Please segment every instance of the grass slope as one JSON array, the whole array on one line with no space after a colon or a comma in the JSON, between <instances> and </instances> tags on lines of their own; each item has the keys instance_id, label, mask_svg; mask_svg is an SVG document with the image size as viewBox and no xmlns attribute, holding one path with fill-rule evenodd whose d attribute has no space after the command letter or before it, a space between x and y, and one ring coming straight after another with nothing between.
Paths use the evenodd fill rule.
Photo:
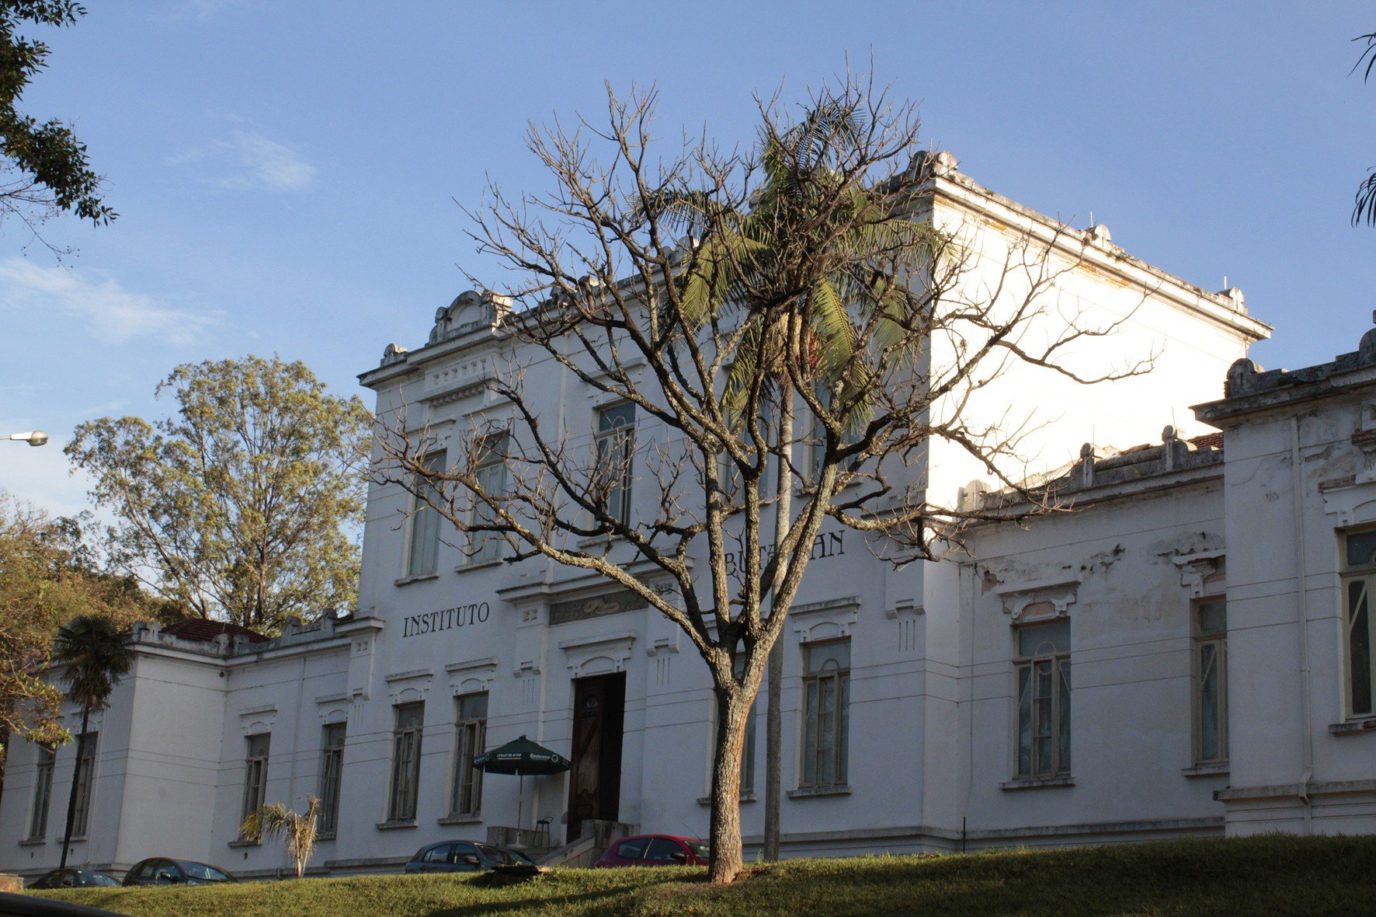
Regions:
<instances>
[{"instance_id":1,"label":"grass slope","mask_svg":"<svg viewBox=\"0 0 1376 917\"><path fill-rule=\"evenodd\" d=\"M498 887L480 876L382 876L243 884L226 887L142 888L56 892L49 895L141 917L266 917L322 915L356 917L458 917L462 915L796 915L1137 914L1376 914L1376 838L1301 838L1270 836L1250 839L1176 841L1106 847L993 852L959 856L797 860L756 868L728 888L707 886L703 870L674 869L560 870L522 884Z\"/></svg>"}]
</instances>

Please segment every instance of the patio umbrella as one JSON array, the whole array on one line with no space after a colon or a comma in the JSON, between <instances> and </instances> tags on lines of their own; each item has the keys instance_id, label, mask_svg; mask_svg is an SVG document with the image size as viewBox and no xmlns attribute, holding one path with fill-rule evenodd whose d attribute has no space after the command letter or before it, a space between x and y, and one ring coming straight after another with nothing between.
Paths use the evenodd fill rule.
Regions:
<instances>
[{"instance_id":1,"label":"patio umbrella","mask_svg":"<svg viewBox=\"0 0 1376 917\"><path fill-rule=\"evenodd\" d=\"M494 749L474 757L473 766L486 773L514 774L519 776L517 828L519 832L522 818L524 775L547 775L560 773L569 769L571 765L570 761L559 754L522 736Z\"/></svg>"}]
</instances>

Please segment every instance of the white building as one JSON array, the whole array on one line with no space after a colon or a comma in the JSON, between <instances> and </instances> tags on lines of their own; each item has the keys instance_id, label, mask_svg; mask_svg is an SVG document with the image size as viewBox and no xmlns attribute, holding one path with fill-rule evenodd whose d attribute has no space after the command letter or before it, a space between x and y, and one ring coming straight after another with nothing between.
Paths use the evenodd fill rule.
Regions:
<instances>
[{"instance_id":1,"label":"white building","mask_svg":"<svg viewBox=\"0 0 1376 917\"><path fill-rule=\"evenodd\" d=\"M1019 237L1072 247L1078 259L1054 290L1082 314L1125 323L1093 358L1157 355L1153 373L1093 388L1015 374L992 386L973 410L998 411L1038 394L1023 414L1042 424L1031 443L1044 469L1069 468L1047 485L1074 507L1028 526L988 525L971 535L968 558L897 568L875 558L855 532L824 530L785 638L783 846L786 854L934 850L993 845L1115 841L1184 834L1376 831L1376 665L1366 588L1376 575L1376 331L1355 352L1305 371L1261 373L1244 356L1269 329L1248 315L1239 292L1208 293L1128 256L1101 227L1075 232L977 185L946 160L928 218L963 233L994 262ZM475 836L518 823L518 780L473 772L471 753L525 735L571 758L571 773L525 780L521 826L546 825L556 845L596 818L682 835L706 833L712 703L705 667L685 637L655 611L597 579L538 561L503 564L496 542L470 556L398 487L374 487L369 497L359 612L259 643L242 635L138 630L136 664L96 722L93 761L83 769L75 860L120 869L153 854L173 854L259 875L283 866L282 849L239 840L240 818L261 801L326 800L317 864L338 872L395 867L427 841ZM486 385L510 343L490 299L467 293L438 314L428 344L411 352L393 345L362 383L377 393L378 413L456 440L494 401ZM33 873L56 865L75 751L15 745L0 802L0 870ZM589 448L615 408L547 366L527 386ZM928 460L929 488L968 501L997 501L966 464L935 448ZM764 741L749 749L742 816L748 845L759 843ZM838 697L836 716L809 708L807 689Z\"/></svg>"}]
</instances>

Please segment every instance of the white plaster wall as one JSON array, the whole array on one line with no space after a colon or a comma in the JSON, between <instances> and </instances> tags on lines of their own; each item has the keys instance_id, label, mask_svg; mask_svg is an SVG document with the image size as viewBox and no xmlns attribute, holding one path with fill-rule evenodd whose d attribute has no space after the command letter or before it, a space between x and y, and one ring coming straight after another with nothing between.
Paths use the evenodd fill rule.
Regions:
<instances>
[{"instance_id":1,"label":"white plaster wall","mask_svg":"<svg viewBox=\"0 0 1376 917\"><path fill-rule=\"evenodd\" d=\"M209 824L215 797L214 775L221 759L220 738L223 689L215 663L190 656L137 654L132 670L114 689L107 709L92 716L90 728L99 733L89 836L73 843L68 861L122 870L143 857L161 854L204 859L210 848ZM76 748L75 741L58 749L45 845L19 845L27 831L33 792L34 746L19 744L13 783L8 780L0 814L0 869L34 873L58 866ZM62 721L74 735L80 730L80 711L67 703Z\"/></svg>"},{"instance_id":2,"label":"white plaster wall","mask_svg":"<svg viewBox=\"0 0 1376 917\"><path fill-rule=\"evenodd\" d=\"M238 839L246 774L246 736L264 732L271 734L264 803L282 802L302 812L308 795L319 793L318 782L322 724L341 705L337 702L319 703L318 698L337 698L344 694L348 657L343 649L307 654L265 653L226 667L224 710L218 741L223 749L215 773L215 805L207 845L207 860L232 871L257 872L289 866L282 842L267 840L260 846L230 846ZM341 811L349 807L351 800L345 795L341 800ZM329 842L324 842L319 855L329 856ZM204 826L198 826L203 837L207 833Z\"/></svg>"},{"instance_id":3,"label":"white plaster wall","mask_svg":"<svg viewBox=\"0 0 1376 917\"><path fill-rule=\"evenodd\" d=\"M27 742L10 742L4 794L0 799L0 870L32 874L56 867L59 863L77 750L75 736L80 732L81 710L68 702L63 704L62 723L74 737L72 741L57 748L48 812L47 830L41 843L27 843L35 787L37 746ZM91 802L90 829L86 837L72 840L68 863L106 864L115 862L117 851L116 836L108 827L117 824L125 770L126 741L121 733L127 730L127 717L109 710L92 713L87 729L100 733ZM112 694L112 703L129 693L127 682Z\"/></svg>"},{"instance_id":4,"label":"white plaster wall","mask_svg":"<svg viewBox=\"0 0 1376 917\"><path fill-rule=\"evenodd\" d=\"M123 869L146 857L164 855L206 861L216 852L210 828L216 790L215 778L222 755L221 737L226 684L217 660L139 653L125 704L110 709L126 711L131 717L124 735L126 754L122 755L127 771L119 806L110 810L112 824L118 823L119 850L111 861Z\"/></svg>"},{"instance_id":5,"label":"white plaster wall","mask_svg":"<svg viewBox=\"0 0 1376 917\"><path fill-rule=\"evenodd\" d=\"M1107 332L1101 336L1086 336L1055 352L1053 363L1087 380L1123 374L1144 363L1142 373L1087 386L1053 370L1029 364L1013 356L991 361L977 375L980 387L965 401L966 389L955 392L933 411L939 420L958 414L971 431L996 430L1006 437L1017 431L1010 454L997 459L1000 468L1014 481L1077 461L1082 443L1121 448L1161 441L1161 428L1173 424L1184 439L1213 431L1190 413L1188 406L1219 396L1229 364L1242 356L1263 327L1245 314L1231 311L1231 300L1201 292L1176 279L1123 267L1120 274L1100 264L1106 251L1114 264L1114 248L1090 244L1052 253L1044 267L1037 263L1047 249L1024 235L1032 226L1025 219L1007 223L974 213L960 201L939 198L934 222L964 243L969 251L969 266L953 292L952 303L991 303L993 316L1005 318L1021 306L1040 277L1055 278L1034 300L1036 318L1026 323L1017 343L1032 354L1075 328ZM940 441L933 446L931 477L935 497L953 501L957 488L974 479L991 480L989 472L963 450ZM932 342L934 366L953 366L956 360L955 342L939 337ZM1031 257L1035 263L1027 270L1021 266Z\"/></svg>"},{"instance_id":6,"label":"white plaster wall","mask_svg":"<svg viewBox=\"0 0 1376 917\"><path fill-rule=\"evenodd\" d=\"M1227 776L1191 777L1183 773L1192 766L1190 590L1184 585L1176 558L1222 546L1222 490L1215 482L1086 509L1070 515L1034 520L1026 532L1010 526L978 532L971 549L977 560L962 572L971 615L968 705L961 718L962 743L968 750L968 781L963 790L970 834L984 842L998 842L999 833L1043 827L1092 826L1107 832L1124 823L1164 826L1174 820L1221 819L1223 811L1210 794L1226 784ZM1016 636L1002 591L1050 583L1070 583L1058 588L1070 596L1072 685L1071 785L1012 789L1015 775L1016 688L1012 664ZM1234 708L1230 722L1245 718Z\"/></svg>"},{"instance_id":7,"label":"white plaster wall","mask_svg":"<svg viewBox=\"0 0 1376 917\"><path fill-rule=\"evenodd\" d=\"M1370 461L1350 440L1375 400L1365 386L1292 411L1249 417L1243 426L1228 428L1228 529L1230 541L1249 547L1230 568L1230 644L1237 647L1230 688L1238 699L1238 728L1232 739L1236 760L1232 784L1241 797L1229 800L1229 833L1248 834L1279 830L1330 833L1371 831L1376 808L1376 730L1346 732L1345 606L1340 577L1342 529L1376 523L1376 483L1370 482ZM1327 789L1335 784L1368 785L1365 791ZM1307 634L1307 660L1300 629Z\"/></svg>"}]
</instances>

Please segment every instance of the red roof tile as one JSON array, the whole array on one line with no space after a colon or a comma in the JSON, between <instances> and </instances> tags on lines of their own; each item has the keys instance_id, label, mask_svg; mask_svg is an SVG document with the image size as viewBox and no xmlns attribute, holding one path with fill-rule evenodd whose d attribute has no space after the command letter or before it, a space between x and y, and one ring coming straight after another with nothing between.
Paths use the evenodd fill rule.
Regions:
<instances>
[{"instance_id":1,"label":"red roof tile","mask_svg":"<svg viewBox=\"0 0 1376 917\"><path fill-rule=\"evenodd\" d=\"M186 640L205 642L211 642L222 634L228 634L231 638L241 636L252 642L266 642L270 638L235 623L196 618L187 618L163 628L161 632Z\"/></svg>"}]
</instances>

